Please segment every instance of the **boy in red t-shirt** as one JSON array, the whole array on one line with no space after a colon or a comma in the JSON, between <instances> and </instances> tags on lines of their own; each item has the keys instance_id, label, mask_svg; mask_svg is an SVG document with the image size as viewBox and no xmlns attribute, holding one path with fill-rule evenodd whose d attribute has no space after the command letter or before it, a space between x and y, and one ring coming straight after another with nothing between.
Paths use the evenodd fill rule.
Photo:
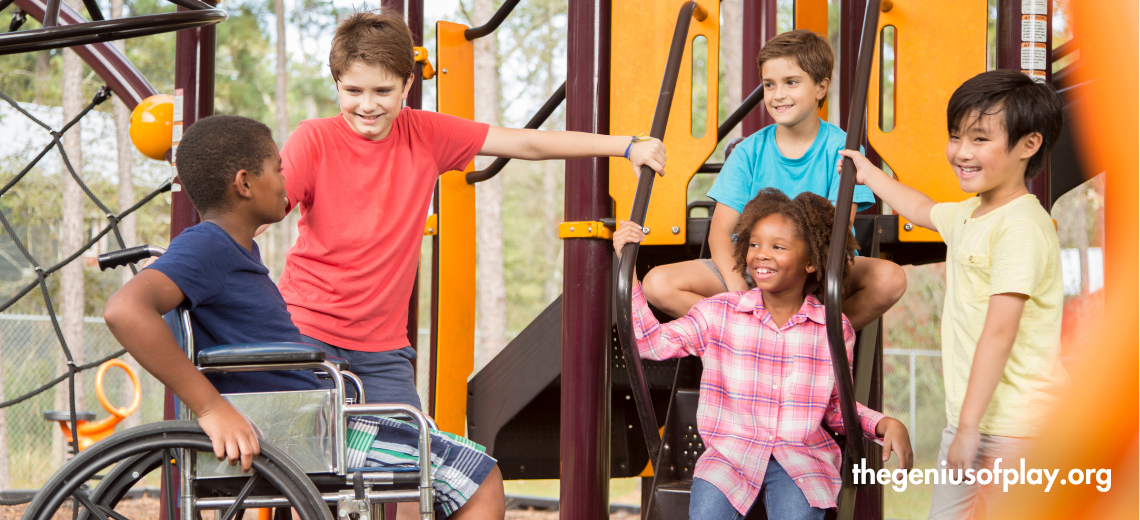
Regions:
<instances>
[{"instance_id":1,"label":"boy in red t-shirt","mask_svg":"<svg viewBox=\"0 0 1140 520\"><path fill-rule=\"evenodd\" d=\"M643 164L661 173L666 163L664 145L657 139L635 141L628 136L608 136L584 133L505 129L437 113L401 108L413 82L414 58L411 33L401 17L364 11L350 16L337 27L330 55L330 68L337 87L341 113L333 117L302 122L282 149L289 207L300 206L299 239L289 253L279 284L295 323L307 340L350 362L351 368L364 382L368 402L398 402L420 407L413 381L413 351L407 344L407 308L415 277L423 223L437 178L444 172L463 169L477 154L535 160L626 155L637 173Z\"/></svg>"}]
</instances>

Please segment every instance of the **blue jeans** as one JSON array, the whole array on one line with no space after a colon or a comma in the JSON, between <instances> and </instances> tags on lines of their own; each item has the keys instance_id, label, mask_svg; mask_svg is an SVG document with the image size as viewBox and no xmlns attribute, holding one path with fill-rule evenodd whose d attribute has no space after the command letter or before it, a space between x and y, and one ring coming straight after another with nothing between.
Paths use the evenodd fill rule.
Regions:
<instances>
[{"instance_id":1,"label":"blue jeans","mask_svg":"<svg viewBox=\"0 0 1140 520\"><path fill-rule=\"evenodd\" d=\"M757 503L762 503L769 519L776 520L820 520L824 518L825 510L810 506L803 492L777 461L771 457L764 477ZM729 500L717 487L705 480L696 478L691 488L689 518L693 520L743 520L746 516L739 513L732 505ZM751 507L757 507L755 502Z\"/></svg>"},{"instance_id":2,"label":"blue jeans","mask_svg":"<svg viewBox=\"0 0 1140 520\"><path fill-rule=\"evenodd\" d=\"M391 403L406 404L422 411L421 403L414 382L415 368L412 362L417 354L410 346L386 352L371 352L357 351L340 348L303 334L302 338L306 343L320 347L325 350L327 355L342 358L348 361L350 370L363 382L366 403Z\"/></svg>"}]
</instances>

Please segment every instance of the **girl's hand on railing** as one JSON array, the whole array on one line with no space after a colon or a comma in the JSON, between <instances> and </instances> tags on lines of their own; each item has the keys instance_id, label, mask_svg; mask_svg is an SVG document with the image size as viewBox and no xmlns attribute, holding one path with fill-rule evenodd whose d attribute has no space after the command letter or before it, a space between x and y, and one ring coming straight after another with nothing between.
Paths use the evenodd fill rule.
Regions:
<instances>
[{"instance_id":1,"label":"girl's hand on railing","mask_svg":"<svg viewBox=\"0 0 1140 520\"><path fill-rule=\"evenodd\" d=\"M883 438L882 455L884 463L888 460L892 452L898 457L898 469L910 470L913 466L913 454L907 429L900 421L889 417L883 417L878 424L876 434Z\"/></svg>"},{"instance_id":2,"label":"girl's hand on railing","mask_svg":"<svg viewBox=\"0 0 1140 520\"><path fill-rule=\"evenodd\" d=\"M621 221L618 228L613 235L613 242L615 251L620 259L623 247L628 243L640 243L645 237L642 227L631 221Z\"/></svg>"},{"instance_id":3,"label":"girl's hand on railing","mask_svg":"<svg viewBox=\"0 0 1140 520\"><path fill-rule=\"evenodd\" d=\"M629 150L629 159L633 168L635 177L639 177L642 166L648 166L660 176L664 176L664 171L666 163L666 153L665 148L661 140L654 138L649 138L644 140L633 143Z\"/></svg>"},{"instance_id":4,"label":"girl's hand on railing","mask_svg":"<svg viewBox=\"0 0 1140 520\"><path fill-rule=\"evenodd\" d=\"M857 151L844 149L839 151L841 157L837 162L837 175L842 175L842 169L843 157L847 157L851 158L856 168L856 180L857 184L866 185L869 178L878 174L887 175L883 171L870 162L863 154Z\"/></svg>"}]
</instances>

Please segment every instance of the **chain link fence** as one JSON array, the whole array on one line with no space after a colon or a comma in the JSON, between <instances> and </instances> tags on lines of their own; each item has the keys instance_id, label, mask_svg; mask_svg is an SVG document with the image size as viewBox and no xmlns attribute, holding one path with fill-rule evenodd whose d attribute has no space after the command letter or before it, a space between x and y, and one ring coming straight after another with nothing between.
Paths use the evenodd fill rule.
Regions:
<instances>
[{"instance_id":1,"label":"chain link fence","mask_svg":"<svg viewBox=\"0 0 1140 520\"><path fill-rule=\"evenodd\" d=\"M43 418L43 412L50 410L66 410L68 385L58 384L53 388L0 411L0 482L7 482L0 489L36 489L57 470L64 460L67 447L58 425ZM67 371L66 361L48 316L0 314L0 401L29 392ZM163 386L145 371L137 370L143 398L137 412L117 427L117 432L128 425L162 420L163 404ZM85 343L84 360L98 360L113 354L122 349L100 318L84 318ZM128 377L118 368L107 370L104 382L105 393L112 406L127 407L134 395ZM95 391L95 370L90 370L77 377L76 392L83 404L77 404L78 410L95 412L98 420L109 415L98 402Z\"/></svg>"}]
</instances>

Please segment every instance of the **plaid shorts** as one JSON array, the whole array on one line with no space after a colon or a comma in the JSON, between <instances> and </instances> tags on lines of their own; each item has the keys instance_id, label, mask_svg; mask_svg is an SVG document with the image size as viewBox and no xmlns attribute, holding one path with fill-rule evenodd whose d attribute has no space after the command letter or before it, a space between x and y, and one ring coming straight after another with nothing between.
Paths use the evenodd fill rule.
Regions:
<instances>
[{"instance_id":1,"label":"plaid shorts","mask_svg":"<svg viewBox=\"0 0 1140 520\"><path fill-rule=\"evenodd\" d=\"M466 503L496 464L496 460L485 453L485 447L466 438L449 433L433 430L431 434L431 459L434 489L436 498L435 511L441 517L449 516ZM419 430L415 425L399 420L383 417L349 417L347 421L346 441L347 445L347 464L348 468L367 467L417 467L419 459Z\"/></svg>"}]
</instances>

